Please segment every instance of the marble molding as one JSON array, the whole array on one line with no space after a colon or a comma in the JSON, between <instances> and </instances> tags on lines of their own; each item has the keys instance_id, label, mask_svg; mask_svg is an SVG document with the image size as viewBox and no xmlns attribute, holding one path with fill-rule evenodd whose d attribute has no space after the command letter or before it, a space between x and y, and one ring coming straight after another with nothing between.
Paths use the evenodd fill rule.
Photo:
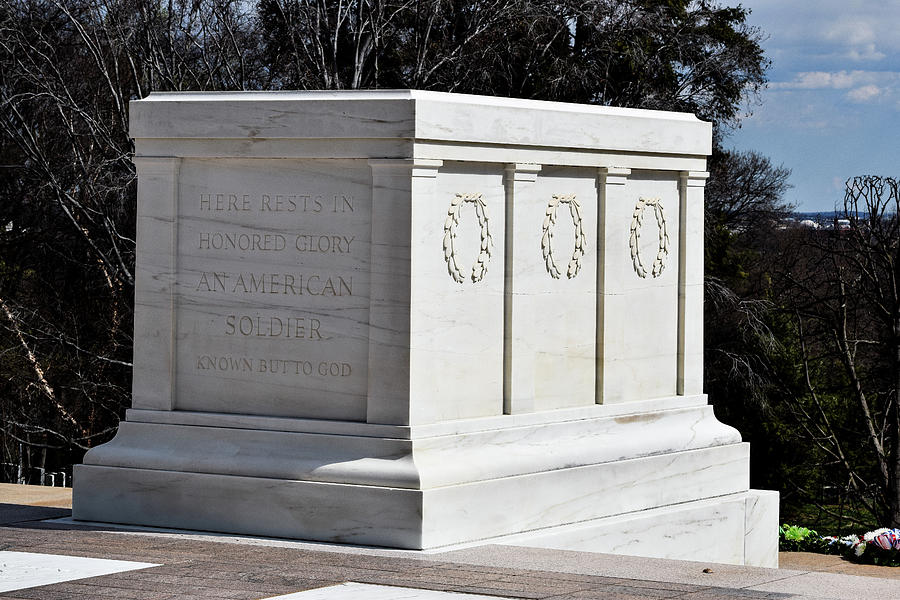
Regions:
<instances>
[{"instance_id":1,"label":"marble molding","mask_svg":"<svg viewBox=\"0 0 900 600\"><path fill-rule=\"evenodd\" d=\"M557 411L545 411L543 422L518 427L432 436L426 431L407 440L389 438L247 429L226 430L201 426L124 422L115 440L92 451L92 464L79 466L80 483L93 489L90 508L81 505L77 496L74 508L80 519L101 520L112 512L128 523L144 519L166 526L317 539L409 548L434 548L675 504L736 493L748 489L748 447L733 429L718 422L700 396L693 407L605 417L601 405L593 418L560 420ZM116 486L100 485L113 479ZM516 499L513 511L508 499Z\"/></svg>"},{"instance_id":2,"label":"marble molding","mask_svg":"<svg viewBox=\"0 0 900 600\"><path fill-rule=\"evenodd\" d=\"M681 557L769 566L777 555L777 494L749 491L749 450L736 431L718 422L702 393L703 184L712 128L692 115L401 90L365 92L155 93L130 105L139 182L133 404L113 441L91 450L75 471L74 518L419 549L531 535L535 542L659 556L645 544L622 541L638 528L694 539L707 529L723 539Z\"/></svg>"}]
</instances>

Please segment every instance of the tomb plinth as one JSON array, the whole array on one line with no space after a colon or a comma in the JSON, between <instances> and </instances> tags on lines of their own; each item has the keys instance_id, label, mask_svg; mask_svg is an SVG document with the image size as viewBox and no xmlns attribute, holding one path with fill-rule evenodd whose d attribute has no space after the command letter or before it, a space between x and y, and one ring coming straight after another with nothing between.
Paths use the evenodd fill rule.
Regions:
<instances>
[{"instance_id":1,"label":"tomb plinth","mask_svg":"<svg viewBox=\"0 0 900 600\"><path fill-rule=\"evenodd\" d=\"M749 489L749 448L734 429L717 421L702 392L703 194L712 128L692 115L414 91L262 93L155 93L131 104L138 198L133 404L113 441L90 450L75 471L73 517L79 519L427 550L471 542L504 543L772 566L777 562L777 494Z\"/></svg>"}]
</instances>

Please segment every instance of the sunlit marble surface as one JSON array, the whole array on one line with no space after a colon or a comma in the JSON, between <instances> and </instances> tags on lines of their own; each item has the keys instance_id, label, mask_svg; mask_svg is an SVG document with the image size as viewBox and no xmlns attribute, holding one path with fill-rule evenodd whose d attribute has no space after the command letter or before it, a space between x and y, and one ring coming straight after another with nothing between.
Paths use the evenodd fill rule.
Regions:
<instances>
[{"instance_id":1,"label":"sunlit marble surface","mask_svg":"<svg viewBox=\"0 0 900 600\"><path fill-rule=\"evenodd\" d=\"M129 561L113 560L36 553L0 551L0 592L5 592L121 572L160 566L156 564Z\"/></svg>"}]
</instances>

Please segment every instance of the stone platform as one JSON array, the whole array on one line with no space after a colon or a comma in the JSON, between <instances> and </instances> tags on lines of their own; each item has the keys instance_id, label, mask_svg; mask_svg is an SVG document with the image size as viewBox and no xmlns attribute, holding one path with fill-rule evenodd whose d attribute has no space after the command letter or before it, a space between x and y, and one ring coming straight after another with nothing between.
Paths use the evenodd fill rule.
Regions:
<instances>
[{"instance_id":1,"label":"stone platform","mask_svg":"<svg viewBox=\"0 0 900 600\"><path fill-rule=\"evenodd\" d=\"M776 566L777 494L748 490L748 448L735 430L718 422L703 396L558 411L503 418L414 427L281 420L277 431L272 420L220 415L130 411L115 440L93 450L75 471L80 485L91 490L88 503L75 495L74 510L80 520L141 524L416 549L432 549L467 543L506 543L671 558L686 556L726 563ZM300 431L284 431L292 424Z\"/></svg>"},{"instance_id":2,"label":"stone platform","mask_svg":"<svg viewBox=\"0 0 900 600\"><path fill-rule=\"evenodd\" d=\"M388 599L439 600L415 594L423 591L474 594L493 597L565 600L647 600L665 598L700 600L814 599L819 600L894 600L900 569L855 565L831 556L783 552L781 562L789 568L773 569L510 546L488 546L445 552L416 553L246 537L221 536L143 528L116 528L79 524L67 519L44 521L29 511L35 507L18 506L0 514L0 551L43 554L48 564L74 556L116 561L149 563L159 566L0 592L0 598L11 600L61 600L110 597L143 600L222 598L261 600L318 588L323 598L340 599L326 589L349 581L395 589ZM0 566L0 585L5 579ZM10 499L0 494L0 503Z\"/></svg>"}]
</instances>

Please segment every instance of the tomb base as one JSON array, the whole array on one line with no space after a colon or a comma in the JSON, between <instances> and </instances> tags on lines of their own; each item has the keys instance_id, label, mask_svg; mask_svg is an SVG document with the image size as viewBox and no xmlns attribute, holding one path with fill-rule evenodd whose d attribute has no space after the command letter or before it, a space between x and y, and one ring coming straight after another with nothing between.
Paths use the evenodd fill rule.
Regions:
<instances>
[{"instance_id":1,"label":"tomb base","mask_svg":"<svg viewBox=\"0 0 900 600\"><path fill-rule=\"evenodd\" d=\"M779 494L773 491L751 489L746 492L623 514L549 529L510 536L494 542L498 544L660 558L712 562L773 568L778 568L778 539L770 533L778 528Z\"/></svg>"},{"instance_id":2,"label":"tomb base","mask_svg":"<svg viewBox=\"0 0 900 600\"><path fill-rule=\"evenodd\" d=\"M415 427L170 411L130 410L114 441L91 450L76 471L73 516L78 519L413 549L432 549L466 543L506 543L769 566L778 552L758 548L772 539L772 535L754 536L754 531L777 526L777 494L749 491L749 447L733 429L717 421L703 395L449 422Z\"/></svg>"}]
</instances>

